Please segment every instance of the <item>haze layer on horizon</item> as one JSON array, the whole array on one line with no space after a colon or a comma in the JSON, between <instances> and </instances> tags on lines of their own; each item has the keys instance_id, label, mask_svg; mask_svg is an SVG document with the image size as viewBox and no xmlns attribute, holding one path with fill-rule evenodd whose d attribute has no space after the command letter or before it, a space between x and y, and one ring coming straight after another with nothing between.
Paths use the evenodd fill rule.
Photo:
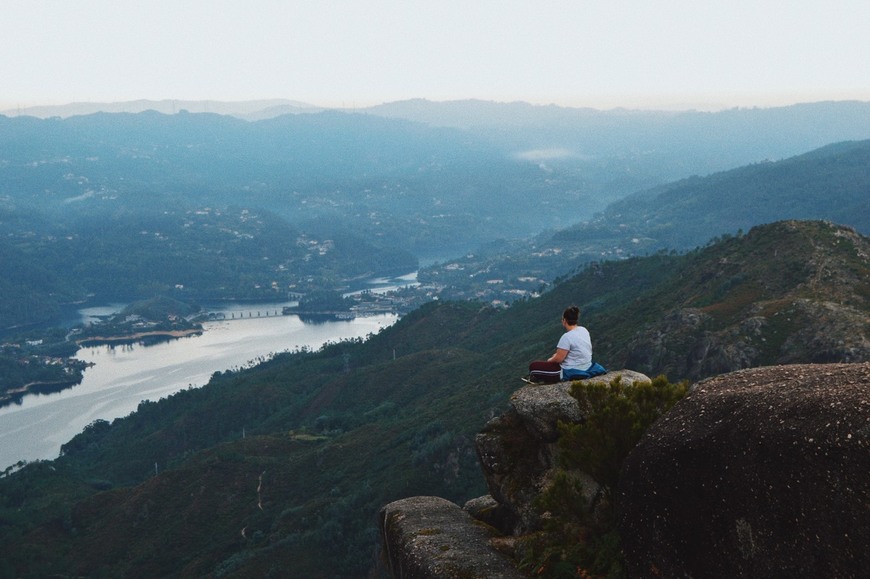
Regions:
<instances>
[{"instance_id":1,"label":"haze layer on horizon","mask_svg":"<svg viewBox=\"0 0 870 579\"><path fill-rule=\"evenodd\" d=\"M266 0L250 3L227 0L156 0L149 2L90 0L67 2L49 1L7 4L0 22L0 109L77 102L121 102L141 99L239 101L281 98L327 107L352 108L414 98L437 100L475 99L600 108L691 108L711 110L741 106L774 106L821 100L870 100L870 84L863 61L870 50L870 5L862 0L829 0L825 2L663 0L653 3L596 0L496 1L416 3L393 0L325 0L318 2Z\"/></svg>"}]
</instances>

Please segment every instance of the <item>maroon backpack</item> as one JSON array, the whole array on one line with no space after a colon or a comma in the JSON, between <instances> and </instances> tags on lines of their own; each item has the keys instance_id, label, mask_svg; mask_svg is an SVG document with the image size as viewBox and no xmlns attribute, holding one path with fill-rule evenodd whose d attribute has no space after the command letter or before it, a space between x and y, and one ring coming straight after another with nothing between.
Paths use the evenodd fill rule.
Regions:
<instances>
[{"instance_id":1,"label":"maroon backpack","mask_svg":"<svg viewBox=\"0 0 870 579\"><path fill-rule=\"evenodd\" d=\"M532 361L529 366L529 370L528 381L534 383L545 383L549 384L561 381L561 368L560 364L556 362L540 361Z\"/></svg>"}]
</instances>

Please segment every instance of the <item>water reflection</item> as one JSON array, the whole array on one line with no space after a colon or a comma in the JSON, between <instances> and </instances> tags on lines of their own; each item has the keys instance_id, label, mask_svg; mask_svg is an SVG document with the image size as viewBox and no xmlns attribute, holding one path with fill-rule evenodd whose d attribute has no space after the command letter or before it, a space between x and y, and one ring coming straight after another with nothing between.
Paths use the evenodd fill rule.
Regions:
<instances>
[{"instance_id":1,"label":"water reflection","mask_svg":"<svg viewBox=\"0 0 870 579\"><path fill-rule=\"evenodd\" d=\"M348 320L330 321L315 325L303 323L297 316L268 316L240 318L204 323L204 333L146 347L140 344L106 345L81 348L76 357L94 365L85 370L82 384L57 393L26 396L21 404L0 408L0 470L20 460L48 459L57 457L61 445L96 419L112 420L134 411L142 399L156 400L191 386L203 386L214 372L245 367L278 353L302 348L317 349L325 343L366 337L395 322L397 315L385 314Z\"/></svg>"}]
</instances>

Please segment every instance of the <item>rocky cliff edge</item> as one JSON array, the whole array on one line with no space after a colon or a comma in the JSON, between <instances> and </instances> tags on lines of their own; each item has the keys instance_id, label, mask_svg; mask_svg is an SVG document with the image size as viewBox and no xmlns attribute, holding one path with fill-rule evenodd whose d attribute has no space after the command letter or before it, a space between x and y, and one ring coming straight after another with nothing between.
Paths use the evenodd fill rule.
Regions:
<instances>
[{"instance_id":1,"label":"rocky cliff edge","mask_svg":"<svg viewBox=\"0 0 870 579\"><path fill-rule=\"evenodd\" d=\"M555 464L558 421L575 422L585 419L576 401L569 393L571 382L528 386L516 391L511 397L509 409L486 424L476 438L477 452L490 494L468 502L463 508L438 497L413 497L388 504L380 511L380 523L387 566L394 577L426 579L502 577L522 577L511 557L511 537L530 532L538 527L541 514L531 503L548 483ZM597 382L608 382L619 376L623 384L650 380L646 375L623 369L587 380Z\"/></svg>"},{"instance_id":2,"label":"rocky cliff edge","mask_svg":"<svg viewBox=\"0 0 870 579\"><path fill-rule=\"evenodd\" d=\"M689 394L649 429L624 463L618 490L618 520L628 572L631 577L757 577L786 576L861 577L870 566L870 413L870 363L790 365L743 370L699 382L692 387ZM513 394L508 412L490 421L476 438L477 450L490 495L467 502L463 508L438 497L417 497L388 504L380 512L385 557L393 577L442 578L523 577L510 556L513 539L538 529L543 515L532 503L552 478L558 434L556 423L585 420L577 403L569 394L570 382L553 385L524 387ZM641 374L623 370L589 380L609 382L619 374L624 384L649 379ZM596 482L588 477L588 496L596 494Z\"/></svg>"}]
</instances>

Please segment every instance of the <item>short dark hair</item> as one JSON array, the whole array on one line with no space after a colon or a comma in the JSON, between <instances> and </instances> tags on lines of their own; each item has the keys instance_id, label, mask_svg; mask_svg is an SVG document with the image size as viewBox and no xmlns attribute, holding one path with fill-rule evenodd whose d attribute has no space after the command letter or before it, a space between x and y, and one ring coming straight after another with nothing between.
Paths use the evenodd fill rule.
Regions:
<instances>
[{"instance_id":1,"label":"short dark hair","mask_svg":"<svg viewBox=\"0 0 870 579\"><path fill-rule=\"evenodd\" d=\"M575 325L579 322L580 311L579 307L575 306L570 306L564 310L563 315L563 319L571 325Z\"/></svg>"}]
</instances>

